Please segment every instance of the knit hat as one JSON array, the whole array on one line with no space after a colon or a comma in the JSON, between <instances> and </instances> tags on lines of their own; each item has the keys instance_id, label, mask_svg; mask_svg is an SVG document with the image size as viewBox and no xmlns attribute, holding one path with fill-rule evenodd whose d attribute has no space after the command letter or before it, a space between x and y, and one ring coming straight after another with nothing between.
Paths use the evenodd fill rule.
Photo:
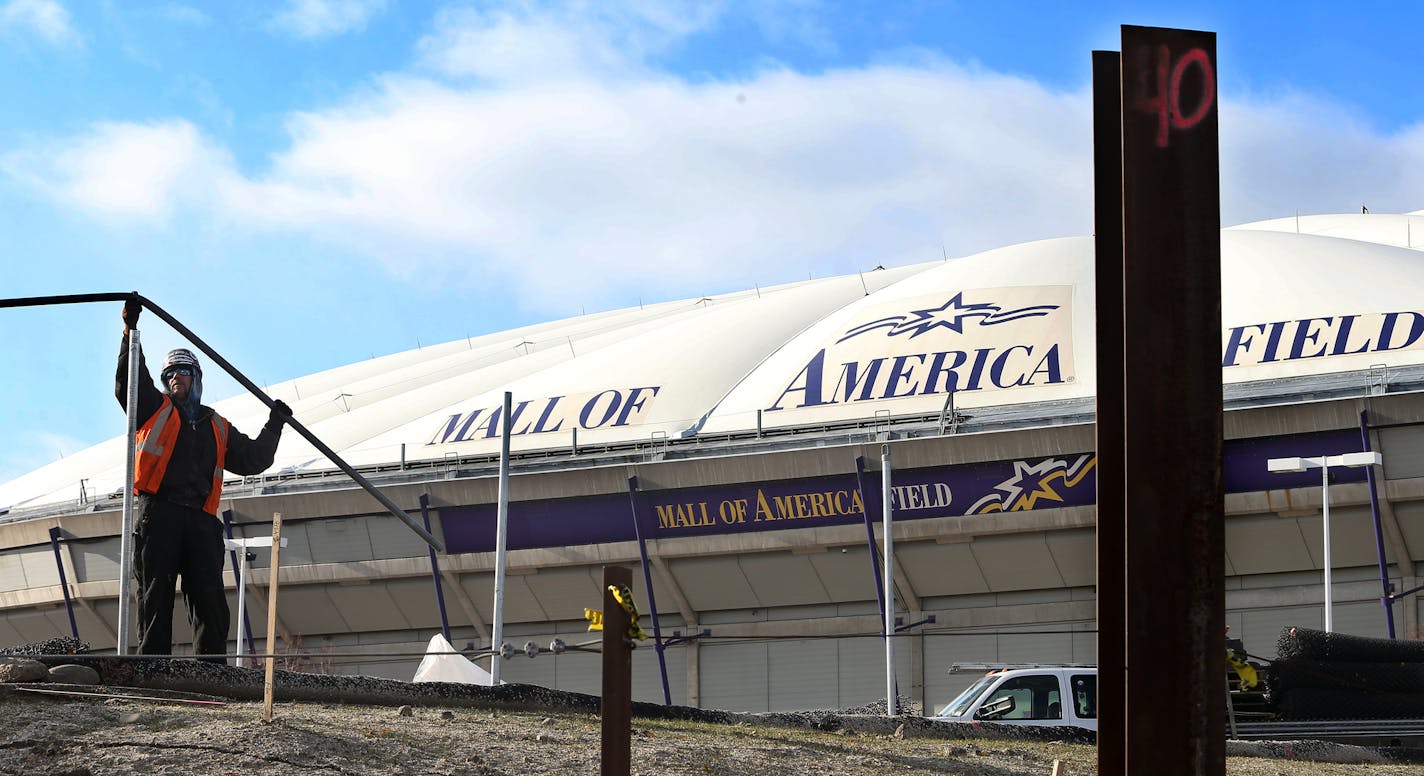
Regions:
<instances>
[{"instance_id":1,"label":"knit hat","mask_svg":"<svg viewBox=\"0 0 1424 776\"><path fill-rule=\"evenodd\" d=\"M200 376L202 371L199 362L191 351L185 348L177 348L169 352L164 360L161 374L166 376L170 369L179 366L189 366Z\"/></svg>"}]
</instances>

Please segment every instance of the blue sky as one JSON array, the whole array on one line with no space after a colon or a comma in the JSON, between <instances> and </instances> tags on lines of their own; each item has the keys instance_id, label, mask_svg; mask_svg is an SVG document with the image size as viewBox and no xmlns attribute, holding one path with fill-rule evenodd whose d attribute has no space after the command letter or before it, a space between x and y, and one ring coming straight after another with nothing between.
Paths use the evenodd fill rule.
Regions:
<instances>
[{"instance_id":1,"label":"blue sky","mask_svg":"<svg viewBox=\"0 0 1424 776\"><path fill-rule=\"evenodd\" d=\"M1424 109L1419 101L1418 4L1388 3L1354 11L1335 3L1163 3L816 2L812 0L414 3L391 0L289 0L225 3L0 0L0 213L1 297L137 290L167 308L258 383L276 382L381 354L587 312L968 253L1044 237L1091 232L1090 51L1117 48L1120 23L1215 30L1219 34L1224 223L1320 212L1403 212L1424 207ZM0 482L124 431L110 385L121 325L116 305L0 311L9 376L0 386ZM144 337L150 353L185 344L150 318ZM233 395L241 388L209 368L208 400Z\"/></svg>"}]
</instances>

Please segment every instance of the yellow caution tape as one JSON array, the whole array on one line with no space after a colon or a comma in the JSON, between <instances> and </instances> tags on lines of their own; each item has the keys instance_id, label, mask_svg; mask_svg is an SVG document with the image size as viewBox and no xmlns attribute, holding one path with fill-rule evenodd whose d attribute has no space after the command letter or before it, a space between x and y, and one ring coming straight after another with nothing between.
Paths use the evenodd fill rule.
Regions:
<instances>
[{"instance_id":1,"label":"yellow caution tape","mask_svg":"<svg viewBox=\"0 0 1424 776\"><path fill-rule=\"evenodd\" d=\"M1227 650L1227 662L1239 677L1242 690L1252 690L1258 685L1258 677L1256 669L1238 656L1233 651Z\"/></svg>"},{"instance_id":2,"label":"yellow caution tape","mask_svg":"<svg viewBox=\"0 0 1424 776\"><path fill-rule=\"evenodd\" d=\"M626 586L618 585L610 585L609 590L628 615L629 621L628 636L636 640L647 640L648 636L641 628L639 624L639 616L631 589Z\"/></svg>"},{"instance_id":3,"label":"yellow caution tape","mask_svg":"<svg viewBox=\"0 0 1424 776\"><path fill-rule=\"evenodd\" d=\"M610 585L609 590L628 615L630 623L628 630L629 637L636 640L648 640L648 636L641 628L639 624L639 615L633 597L632 592L628 587L619 585ZM584 616L589 622L588 631L603 631L604 615L603 611L584 608Z\"/></svg>"}]
</instances>

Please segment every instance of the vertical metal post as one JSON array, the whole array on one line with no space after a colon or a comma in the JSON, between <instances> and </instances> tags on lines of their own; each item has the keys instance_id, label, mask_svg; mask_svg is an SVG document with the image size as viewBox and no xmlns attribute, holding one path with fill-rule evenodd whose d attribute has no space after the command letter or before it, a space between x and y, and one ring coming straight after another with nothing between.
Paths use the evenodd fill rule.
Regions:
<instances>
[{"instance_id":1,"label":"vertical metal post","mask_svg":"<svg viewBox=\"0 0 1424 776\"><path fill-rule=\"evenodd\" d=\"M1396 635L1392 606L1393 602L1393 590L1389 578L1387 560L1385 549L1381 515L1374 466L1366 467L1366 471L1376 543L1382 593L1380 601L1384 607L1388 638L1395 639ZM1362 410L1360 414L1360 423L1362 442L1362 450L1368 452L1372 451L1368 420L1368 410Z\"/></svg>"},{"instance_id":2,"label":"vertical metal post","mask_svg":"<svg viewBox=\"0 0 1424 776\"><path fill-rule=\"evenodd\" d=\"M70 593L60 549L60 539L61 529L56 526L49 529L50 541L56 562L59 579L72 636L78 641L79 635L75 618L72 599Z\"/></svg>"},{"instance_id":3,"label":"vertical metal post","mask_svg":"<svg viewBox=\"0 0 1424 776\"><path fill-rule=\"evenodd\" d=\"M247 620L246 595L246 586L245 582L248 572L247 550L244 546L240 556L239 564L235 569L238 574L237 586L238 594L238 623L239 629L237 639L237 667L247 667L248 661L244 655L253 651L250 647L244 651L244 642L251 638L250 629Z\"/></svg>"},{"instance_id":4,"label":"vertical metal post","mask_svg":"<svg viewBox=\"0 0 1424 776\"><path fill-rule=\"evenodd\" d=\"M451 635L448 620L447 611L443 594L443 586L436 552L434 546L427 546L430 561L437 608L441 624L441 632L446 641L450 641ZM428 493L423 493L419 498L419 502L423 524L427 532L432 531L428 512L429 497Z\"/></svg>"},{"instance_id":5,"label":"vertical metal post","mask_svg":"<svg viewBox=\"0 0 1424 776\"><path fill-rule=\"evenodd\" d=\"M1323 546L1324 618L1324 630L1328 633L1333 632L1333 609L1331 540L1329 477L1329 467L1326 456L1321 456L1322 492Z\"/></svg>"},{"instance_id":6,"label":"vertical metal post","mask_svg":"<svg viewBox=\"0 0 1424 776\"><path fill-rule=\"evenodd\" d=\"M1093 56L1094 213L1097 376L1096 423L1096 480L1097 484L1096 555L1098 774L1125 773L1126 726L1125 603L1125 550L1123 388L1122 111L1120 54L1112 51L1094 51Z\"/></svg>"},{"instance_id":7,"label":"vertical metal post","mask_svg":"<svg viewBox=\"0 0 1424 776\"><path fill-rule=\"evenodd\" d=\"M246 561L247 548L243 547L242 552L243 561L239 562L238 549L229 549L231 562L235 577L235 586L238 591L239 610L238 614L239 626L237 649L239 656L243 653L244 640L247 654L255 653L250 617L245 607L245 589L248 572ZM233 540L232 509L223 510L224 535L227 540ZM245 665L244 660L239 658L237 664L240 668Z\"/></svg>"},{"instance_id":8,"label":"vertical metal post","mask_svg":"<svg viewBox=\"0 0 1424 776\"><path fill-rule=\"evenodd\" d=\"M864 456L858 456L856 460L857 474L857 486L863 508L862 512L866 529L868 552L872 566L872 574L875 586L882 627L884 622L886 609L884 588L881 573L879 549L875 540L873 520L869 517L863 479L864 471ZM881 636L885 635L883 628Z\"/></svg>"},{"instance_id":9,"label":"vertical metal post","mask_svg":"<svg viewBox=\"0 0 1424 776\"><path fill-rule=\"evenodd\" d=\"M897 715L896 700L894 649L895 626L894 621L893 552L892 478L891 457L889 445L882 445L883 548L885 552L882 567L883 586L885 593L885 605L883 616L886 668L887 716Z\"/></svg>"},{"instance_id":10,"label":"vertical metal post","mask_svg":"<svg viewBox=\"0 0 1424 776\"><path fill-rule=\"evenodd\" d=\"M505 391L503 399L502 427L498 487L497 510L496 560L491 645L493 653L490 670L492 686L498 686L500 682L501 653L503 642L503 613L506 567L506 548L508 528L508 485L509 481L512 392Z\"/></svg>"},{"instance_id":11,"label":"vertical metal post","mask_svg":"<svg viewBox=\"0 0 1424 776\"><path fill-rule=\"evenodd\" d=\"M649 558L646 548L646 539L642 530L642 516L638 496L638 478L634 476L628 479L630 505L640 557L643 576L648 597L650 614L654 636L654 647L658 661L665 705L671 706L670 687L664 653L665 647L662 640Z\"/></svg>"},{"instance_id":12,"label":"vertical metal post","mask_svg":"<svg viewBox=\"0 0 1424 776\"><path fill-rule=\"evenodd\" d=\"M632 704L631 681L631 642L629 638L630 617L610 591L616 586L631 587L632 573L627 567L612 566L604 568L602 604L604 614L602 642L601 755L600 776L628 776L631 769L631 724Z\"/></svg>"},{"instance_id":13,"label":"vertical metal post","mask_svg":"<svg viewBox=\"0 0 1424 776\"><path fill-rule=\"evenodd\" d=\"M1224 499L1222 487L1222 427L1220 211L1216 44L1214 33L1126 26L1122 27L1124 314L1124 453L1126 493L1126 769L1129 774L1223 774L1225 770L1225 626Z\"/></svg>"},{"instance_id":14,"label":"vertical metal post","mask_svg":"<svg viewBox=\"0 0 1424 776\"><path fill-rule=\"evenodd\" d=\"M141 347L138 328L129 329L128 358L128 388L126 401L127 423L126 470L121 531L118 616L116 653L123 656L129 653L129 630L132 619L130 601L133 572L133 542L135 497L134 490L136 459L136 442L138 406L138 376Z\"/></svg>"}]
</instances>

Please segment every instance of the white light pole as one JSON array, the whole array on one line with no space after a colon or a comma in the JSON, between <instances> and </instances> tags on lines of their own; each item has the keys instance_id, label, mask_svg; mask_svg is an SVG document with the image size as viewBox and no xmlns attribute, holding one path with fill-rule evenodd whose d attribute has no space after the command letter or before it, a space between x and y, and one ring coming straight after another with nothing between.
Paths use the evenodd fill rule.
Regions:
<instances>
[{"instance_id":1,"label":"white light pole","mask_svg":"<svg viewBox=\"0 0 1424 776\"><path fill-rule=\"evenodd\" d=\"M883 560L882 569L885 598L884 623L887 697L887 716L897 716L897 694L895 690L894 657L895 615L895 589L893 583L893 543L892 474L890 446L882 444L882 493L883 515Z\"/></svg>"},{"instance_id":2,"label":"white light pole","mask_svg":"<svg viewBox=\"0 0 1424 776\"><path fill-rule=\"evenodd\" d=\"M245 538L224 540L225 548L238 554L238 566L234 570L238 591L238 609L237 620L238 626L236 658L236 667L248 667L249 660L245 656L247 634L246 629L247 622L246 611L246 592L249 578L248 553L252 547L272 547L272 536L260 536ZM288 538L282 537L279 545L284 548L288 546ZM268 635L269 642L272 637Z\"/></svg>"},{"instance_id":3,"label":"white light pole","mask_svg":"<svg viewBox=\"0 0 1424 776\"><path fill-rule=\"evenodd\" d=\"M1277 458L1268 460L1268 471L1275 473L1301 472L1313 468L1320 468L1322 476L1323 559L1324 585L1324 630L1328 633L1333 631L1332 602L1332 574L1329 485L1329 468L1334 467L1358 467L1382 464L1382 455L1378 452L1357 452L1331 456Z\"/></svg>"}]
</instances>

